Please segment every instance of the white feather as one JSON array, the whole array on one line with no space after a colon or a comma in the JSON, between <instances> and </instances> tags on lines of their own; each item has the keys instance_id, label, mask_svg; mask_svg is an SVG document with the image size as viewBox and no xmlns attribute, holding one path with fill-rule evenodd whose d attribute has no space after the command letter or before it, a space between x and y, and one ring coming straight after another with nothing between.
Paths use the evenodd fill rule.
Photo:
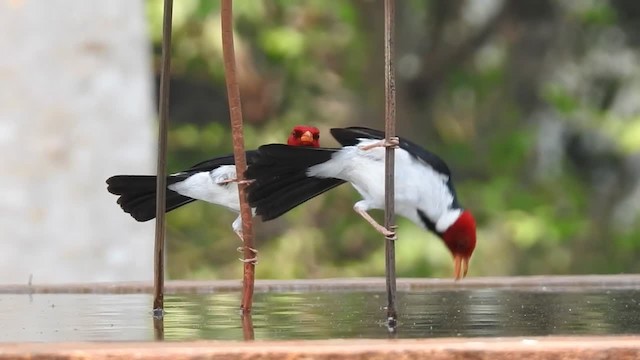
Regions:
<instances>
[{"instance_id":1,"label":"white feather","mask_svg":"<svg viewBox=\"0 0 640 360\"><path fill-rule=\"evenodd\" d=\"M182 195L196 199L223 206L235 212L239 212L239 200L237 183L233 182L229 183L219 184L222 181L236 178L235 165L223 165L209 172L203 172L197 173L180 182L169 185L168 188Z\"/></svg>"},{"instance_id":2,"label":"white feather","mask_svg":"<svg viewBox=\"0 0 640 360\"><path fill-rule=\"evenodd\" d=\"M395 209L397 213L411 220L420 226L425 227L417 213L418 209L422 211L436 224L437 230L441 232L445 230L460 216L460 210L451 208L453 201L453 195L447 186L448 176L436 171L428 164L414 157L405 150L400 148L395 150ZM373 209L384 209L384 163L385 149L380 147L367 150L363 150L358 147L378 141L369 139L361 139L359 146L350 146L344 147L333 155L332 159L326 162L309 168L307 172L308 176L337 178L350 182L353 186L362 196L364 200L357 203L356 207L364 210Z\"/></svg>"}]
</instances>

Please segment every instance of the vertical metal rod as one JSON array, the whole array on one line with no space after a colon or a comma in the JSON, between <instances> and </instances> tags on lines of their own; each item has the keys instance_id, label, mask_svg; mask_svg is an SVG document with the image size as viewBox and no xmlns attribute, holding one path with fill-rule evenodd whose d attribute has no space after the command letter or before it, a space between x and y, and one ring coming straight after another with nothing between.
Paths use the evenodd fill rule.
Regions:
<instances>
[{"instance_id":1,"label":"vertical metal rod","mask_svg":"<svg viewBox=\"0 0 640 360\"><path fill-rule=\"evenodd\" d=\"M243 223L244 259L250 259L256 255L250 250L253 248L252 213L246 198L246 189L247 185L242 182L246 168L246 155L244 150L243 129L243 122L239 89L237 81L233 35L233 23L232 0L222 0L221 7L221 20L223 53L227 93L229 104L234 156L236 167L236 176L238 180L239 197L241 218ZM243 293L241 307L243 314L249 314L251 310L255 276L255 262L244 262Z\"/></svg>"},{"instance_id":2,"label":"vertical metal rod","mask_svg":"<svg viewBox=\"0 0 640 360\"><path fill-rule=\"evenodd\" d=\"M394 38L395 0L384 0L385 33L384 37L385 61L385 135L387 142L395 135L396 111L395 82L394 53ZM395 240L387 238L385 238L385 247L386 283L388 300L387 311L387 323L390 331L395 331L397 322L396 299L396 278L395 255ZM393 147L386 147L385 160L385 227L390 230L395 230L394 185L394 166L395 160Z\"/></svg>"},{"instance_id":3,"label":"vertical metal rod","mask_svg":"<svg viewBox=\"0 0 640 360\"><path fill-rule=\"evenodd\" d=\"M172 17L173 0L164 0L163 26L162 43L162 61L160 75L159 108L159 120L156 185L156 215L154 261L154 289L153 312L154 317L162 317L164 310L163 294L164 288L164 250L165 240L166 174L167 136L169 108L171 47Z\"/></svg>"}]
</instances>

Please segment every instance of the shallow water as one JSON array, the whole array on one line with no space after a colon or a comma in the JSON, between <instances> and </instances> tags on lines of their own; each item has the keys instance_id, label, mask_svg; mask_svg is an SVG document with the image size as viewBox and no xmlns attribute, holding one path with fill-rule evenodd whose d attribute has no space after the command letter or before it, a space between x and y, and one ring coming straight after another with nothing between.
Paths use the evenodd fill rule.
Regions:
<instances>
[{"instance_id":1,"label":"shallow water","mask_svg":"<svg viewBox=\"0 0 640 360\"><path fill-rule=\"evenodd\" d=\"M398 293L399 324L397 338L510 336L640 334L640 290L614 290L548 291L541 288L535 291L488 289ZM22 295L2 294L0 298L0 342L29 341L149 341L159 336L150 313L152 298L147 294L124 295L96 294L44 294ZM324 292L320 293L259 293L255 295L252 331L256 340L285 339L369 338L388 338L389 334L383 321L385 314L385 294L373 292ZM165 295L166 313L163 324L163 338L170 341L208 339L241 340L248 334L243 329L238 307L240 297L235 293Z\"/></svg>"}]
</instances>

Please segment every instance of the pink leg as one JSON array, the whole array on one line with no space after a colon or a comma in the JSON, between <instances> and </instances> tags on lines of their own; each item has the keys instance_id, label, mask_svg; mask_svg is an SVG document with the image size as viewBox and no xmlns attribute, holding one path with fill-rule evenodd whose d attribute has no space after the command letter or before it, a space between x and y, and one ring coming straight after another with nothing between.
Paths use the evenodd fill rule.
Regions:
<instances>
[{"instance_id":1,"label":"pink leg","mask_svg":"<svg viewBox=\"0 0 640 360\"><path fill-rule=\"evenodd\" d=\"M233 179L220 180L215 183L220 184L218 185L226 184L234 182L240 184L250 184L254 182L256 180L250 179L238 180L237 178L233 178Z\"/></svg>"},{"instance_id":2,"label":"pink leg","mask_svg":"<svg viewBox=\"0 0 640 360\"><path fill-rule=\"evenodd\" d=\"M370 144L366 145L359 146L360 149L365 151L370 150L374 148L381 147L392 147L397 148L399 144L399 138L397 137L391 137L388 143L386 140L380 140Z\"/></svg>"},{"instance_id":3,"label":"pink leg","mask_svg":"<svg viewBox=\"0 0 640 360\"><path fill-rule=\"evenodd\" d=\"M242 225L240 216L233 222L232 227L234 231L242 242L244 243L244 240L242 231L241 227ZM246 259L238 259L242 262L248 263L251 262L255 264L257 264L257 256L252 257L254 258ZM258 254L258 250L249 247L248 249L256 255ZM242 247L238 247L237 250L239 252L244 252L244 246Z\"/></svg>"},{"instance_id":4,"label":"pink leg","mask_svg":"<svg viewBox=\"0 0 640 360\"><path fill-rule=\"evenodd\" d=\"M395 231L391 231L387 229L383 226L376 222L365 210L358 206L357 202L353 209L370 224L380 233L386 237L393 240L397 239L396 233Z\"/></svg>"}]
</instances>

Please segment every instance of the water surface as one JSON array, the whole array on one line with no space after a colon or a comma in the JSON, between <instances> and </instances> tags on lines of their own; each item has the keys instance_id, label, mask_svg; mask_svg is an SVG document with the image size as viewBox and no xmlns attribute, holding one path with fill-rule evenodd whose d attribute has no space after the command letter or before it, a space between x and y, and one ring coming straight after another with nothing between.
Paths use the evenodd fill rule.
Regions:
<instances>
[{"instance_id":1,"label":"water surface","mask_svg":"<svg viewBox=\"0 0 640 360\"><path fill-rule=\"evenodd\" d=\"M536 290L481 289L398 293L399 324L397 338L506 336L640 334L640 289L548 291L541 288ZM2 294L0 298L0 342L34 341L152 341L158 336L150 312L152 297L147 294L122 295L106 294L40 294L26 295ZM384 321L385 294L379 292L363 292L259 293L255 295L252 330L255 340L351 338L389 338ZM166 315L163 324L163 339L170 341L209 339L228 340L242 340L245 336L238 307L240 299L237 293L165 295Z\"/></svg>"}]
</instances>

